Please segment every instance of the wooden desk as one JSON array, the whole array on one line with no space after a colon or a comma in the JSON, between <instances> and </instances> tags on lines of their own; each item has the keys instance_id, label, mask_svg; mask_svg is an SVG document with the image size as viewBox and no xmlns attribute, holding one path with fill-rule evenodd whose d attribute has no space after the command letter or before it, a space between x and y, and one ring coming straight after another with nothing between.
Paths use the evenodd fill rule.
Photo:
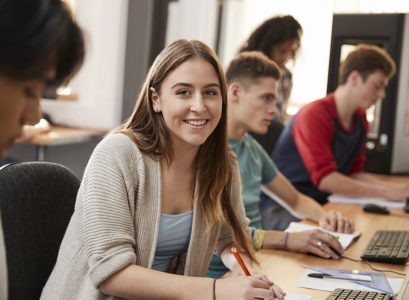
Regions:
<instances>
[{"instance_id":1,"label":"wooden desk","mask_svg":"<svg viewBox=\"0 0 409 300\"><path fill-rule=\"evenodd\" d=\"M57 126L52 126L50 131L46 133L42 133L36 134L28 141L23 142L26 143L36 145L37 148L36 155L37 160L44 160L46 155L46 150L48 146L53 146L70 144L87 142L96 139L100 139L107 131L92 129L76 128Z\"/></svg>"},{"instance_id":2,"label":"wooden desk","mask_svg":"<svg viewBox=\"0 0 409 300\"><path fill-rule=\"evenodd\" d=\"M321 291L296 287L295 284L305 270L301 265L311 265L323 267L345 269L356 269L368 271L372 271L366 263L362 262L353 262L347 259L333 260L320 258L313 255L301 254L276 250L262 250L257 253L257 257L262 264L259 268L260 273L266 274L272 281L276 283L285 291L300 294L311 295L315 299L324 299L329 295L329 291ZM403 210L391 209L391 213L399 215L379 215L364 213L359 205L354 205L333 203L329 203L323 207L328 210L333 210L341 212L354 222L356 231L361 232L361 237L357 240L345 251L344 255L351 258L359 259L369 241L376 230L409 230L409 214L405 214ZM384 269L389 269L404 273L408 271L407 266L371 262L371 264L377 268ZM392 273L386 273L386 277L398 277Z\"/></svg>"}]
</instances>

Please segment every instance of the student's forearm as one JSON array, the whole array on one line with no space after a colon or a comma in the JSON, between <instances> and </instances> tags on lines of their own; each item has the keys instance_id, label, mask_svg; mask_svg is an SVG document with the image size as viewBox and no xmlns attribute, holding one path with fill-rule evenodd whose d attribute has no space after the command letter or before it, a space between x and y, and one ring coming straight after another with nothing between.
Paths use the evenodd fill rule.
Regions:
<instances>
[{"instance_id":1,"label":"student's forearm","mask_svg":"<svg viewBox=\"0 0 409 300\"><path fill-rule=\"evenodd\" d=\"M102 283L100 286L101 291L105 294L120 297L127 299L177 299L179 300L197 298L211 300L213 296L212 291L213 280L209 278L203 278L177 275L156 271L135 265L130 265L113 275Z\"/></svg>"},{"instance_id":2,"label":"student's forearm","mask_svg":"<svg viewBox=\"0 0 409 300\"><path fill-rule=\"evenodd\" d=\"M320 204L313 199L305 195L298 192L297 200L296 200L294 205L293 208L296 212L308 219L318 222L327 215L327 213Z\"/></svg>"},{"instance_id":3,"label":"student's forearm","mask_svg":"<svg viewBox=\"0 0 409 300\"><path fill-rule=\"evenodd\" d=\"M372 183L381 183L381 182L369 174L362 172L358 172L360 173L357 173L350 175L350 177L361 182Z\"/></svg>"},{"instance_id":4,"label":"student's forearm","mask_svg":"<svg viewBox=\"0 0 409 300\"><path fill-rule=\"evenodd\" d=\"M270 191L274 193L291 207L291 209L303 217L305 217L318 222L322 218L327 214L325 210L321 207L321 205L311 198L306 196L295 189L295 188L279 171L277 175L270 183L269 182L266 186Z\"/></svg>"},{"instance_id":5,"label":"student's forearm","mask_svg":"<svg viewBox=\"0 0 409 300\"><path fill-rule=\"evenodd\" d=\"M350 177L354 179L358 180L362 182L366 182L368 183L380 185L384 185L386 187L391 187L389 188L396 187L400 184L404 183L404 181L400 182L401 183L394 181L388 181L376 178L376 177L368 173L364 172L359 172L361 173L356 173L351 175Z\"/></svg>"},{"instance_id":6,"label":"student's forearm","mask_svg":"<svg viewBox=\"0 0 409 300\"><path fill-rule=\"evenodd\" d=\"M263 249L277 249L281 250L285 248L284 243L285 245L285 238L286 232L273 230L267 230L265 231L264 240L262 246Z\"/></svg>"},{"instance_id":7,"label":"student's forearm","mask_svg":"<svg viewBox=\"0 0 409 300\"><path fill-rule=\"evenodd\" d=\"M353 177L346 176L337 172L333 172L323 177L319 184L319 189L332 193L339 194L349 197L383 197L388 198L388 186L384 184L377 183L376 179L370 179L368 175L362 174L358 174Z\"/></svg>"}]
</instances>

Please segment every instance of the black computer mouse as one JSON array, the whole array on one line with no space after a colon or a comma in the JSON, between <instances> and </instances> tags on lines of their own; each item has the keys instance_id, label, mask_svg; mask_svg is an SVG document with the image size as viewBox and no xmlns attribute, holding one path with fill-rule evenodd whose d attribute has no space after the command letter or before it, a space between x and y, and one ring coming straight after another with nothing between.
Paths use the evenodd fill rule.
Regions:
<instances>
[{"instance_id":1,"label":"black computer mouse","mask_svg":"<svg viewBox=\"0 0 409 300\"><path fill-rule=\"evenodd\" d=\"M340 258L344 257L341 255L343 254L340 254L337 250L332 247L328 247Z\"/></svg>"},{"instance_id":2,"label":"black computer mouse","mask_svg":"<svg viewBox=\"0 0 409 300\"><path fill-rule=\"evenodd\" d=\"M386 214L384 215L390 214L390 213L389 209L383 206L382 206L375 204L370 203L363 205L363 210L366 212L374 213L379 214Z\"/></svg>"}]
</instances>

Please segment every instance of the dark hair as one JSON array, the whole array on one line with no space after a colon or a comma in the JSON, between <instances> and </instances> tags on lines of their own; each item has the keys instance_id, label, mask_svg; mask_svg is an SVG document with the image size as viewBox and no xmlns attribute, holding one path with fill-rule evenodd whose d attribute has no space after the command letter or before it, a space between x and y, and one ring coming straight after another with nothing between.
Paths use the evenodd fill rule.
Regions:
<instances>
[{"instance_id":1,"label":"dark hair","mask_svg":"<svg viewBox=\"0 0 409 300\"><path fill-rule=\"evenodd\" d=\"M270 57L272 49L274 46L290 40L296 40L296 46L293 55L293 59L300 46L300 41L302 33L302 28L298 21L290 15L283 16L278 16L268 19L254 30L244 44L240 47L239 52L250 51L261 51L268 57Z\"/></svg>"},{"instance_id":2,"label":"dark hair","mask_svg":"<svg viewBox=\"0 0 409 300\"><path fill-rule=\"evenodd\" d=\"M277 64L261 52L257 51L252 51L248 52L243 52L237 55L230 63L227 69L226 74L226 78L229 85L234 81L239 81L246 89L249 84L253 84L257 82L260 77L271 77L278 81L281 77L281 72Z\"/></svg>"},{"instance_id":3,"label":"dark hair","mask_svg":"<svg viewBox=\"0 0 409 300\"><path fill-rule=\"evenodd\" d=\"M359 72L364 80L371 74L379 70L386 76L390 78L395 74L396 68L395 62L393 60L387 52L381 48L375 45L359 44L353 51L349 53L344 61L341 65L339 72L339 84L345 84L347 80L350 73L355 70Z\"/></svg>"},{"instance_id":4,"label":"dark hair","mask_svg":"<svg viewBox=\"0 0 409 300\"><path fill-rule=\"evenodd\" d=\"M60 0L0 0L0 73L15 79L24 80L38 78L44 78L48 70L55 66L57 75L51 84L58 86L71 78L78 70L84 60L84 43L82 31L74 21L68 6Z\"/></svg>"},{"instance_id":5,"label":"dark hair","mask_svg":"<svg viewBox=\"0 0 409 300\"><path fill-rule=\"evenodd\" d=\"M190 59L199 58L204 60L213 66L219 81L222 100L222 112L220 120L215 129L200 147L196 157L196 163L199 186L198 197L206 218L208 230L216 222L224 220L229 224L233 234L234 240L251 258L255 260L253 250L245 233L232 207L230 196L232 177L231 162L235 159L227 143L227 86L223 70L217 56L213 50L201 41L181 39L174 42L165 48L156 58L150 69L137 99L135 107L130 118L119 128L112 133L123 133L129 136L138 147L142 151L155 159L165 159L169 165L174 157L169 130L161 113L155 113L153 109L150 88L154 88L159 95L163 81L179 66Z\"/></svg>"}]
</instances>

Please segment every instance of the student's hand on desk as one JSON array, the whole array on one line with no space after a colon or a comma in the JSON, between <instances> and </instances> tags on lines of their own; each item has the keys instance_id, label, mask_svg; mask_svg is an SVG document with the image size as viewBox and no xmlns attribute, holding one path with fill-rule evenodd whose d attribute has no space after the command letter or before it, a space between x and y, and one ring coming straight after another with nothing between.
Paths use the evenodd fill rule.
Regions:
<instances>
[{"instance_id":1,"label":"student's hand on desk","mask_svg":"<svg viewBox=\"0 0 409 300\"><path fill-rule=\"evenodd\" d=\"M319 222L319 226L329 231L331 231L343 233L353 233L354 231L354 227L353 223L340 213L339 212L329 211Z\"/></svg>"},{"instance_id":2,"label":"student's hand on desk","mask_svg":"<svg viewBox=\"0 0 409 300\"><path fill-rule=\"evenodd\" d=\"M216 299L220 300L241 299L273 299L277 298L283 300L285 295L281 288L272 282L264 275L258 274L253 270L249 269L252 276L245 276L241 274L238 275L232 272L230 277L217 280L216 289Z\"/></svg>"},{"instance_id":3,"label":"student's hand on desk","mask_svg":"<svg viewBox=\"0 0 409 300\"><path fill-rule=\"evenodd\" d=\"M406 198L409 198L409 183L401 184L403 183L398 183L391 186L385 187L388 189L387 192L387 197L386 195L387 200L392 201L405 201Z\"/></svg>"},{"instance_id":4,"label":"student's hand on desk","mask_svg":"<svg viewBox=\"0 0 409 300\"><path fill-rule=\"evenodd\" d=\"M289 233L287 241L287 250L294 252L307 253L311 253L321 257L326 258L339 259L339 257L334 251L334 250L341 254L343 253L343 249L341 244L339 242L334 236L323 231L318 229Z\"/></svg>"}]
</instances>

